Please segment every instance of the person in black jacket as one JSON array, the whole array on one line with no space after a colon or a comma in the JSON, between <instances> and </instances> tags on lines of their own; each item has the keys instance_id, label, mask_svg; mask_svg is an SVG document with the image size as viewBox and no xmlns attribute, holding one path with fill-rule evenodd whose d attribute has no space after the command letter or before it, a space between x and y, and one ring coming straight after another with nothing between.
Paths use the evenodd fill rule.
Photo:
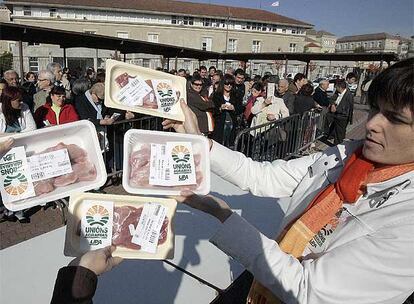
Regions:
<instances>
[{"instance_id":1,"label":"person in black jacket","mask_svg":"<svg viewBox=\"0 0 414 304\"><path fill-rule=\"evenodd\" d=\"M326 90L327 90L329 86L329 81L326 79L324 79L319 82L319 86L315 89L313 96L313 98L320 106L324 107L328 107L330 103L330 100L327 94Z\"/></svg>"},{"instance_id":2,"label":"person in black jacket","mask_svg":"<svg viewBox=\"0 0 414 304\"><path fill-rule=\"evenodd\" d=\"M201 95L203 84L202 77L197 74L192 77L190 86L187 91L187 104L195 114L197 117L198 123L200 130L203 134L208 134L213 131L213 121L212 112L214 109L214 103Z\"/></svg>"},{"instance_id":3,"label":"person in black jacket","mask_svg":"<svg viewBox=\"0 0 414 304\"><path fill-rule=\"evenodd\" d=\"M92 299L96 291L98 276L109 271L122 262L122 258L118 257L113 257L112 254L116 248L115 246L108 246L104 248L88 252L70 262L69 265L60 269L57 276L51 301L51 304L92 304Z\"/></svg>"},{"instance_id":4,"label":"person in black jacket","mask_svg":"<svg viewBox=\"0 0 414 304\"><path fill-rule=\"evenodd\" d=\"M335 145L342 143L344 139L346 134L346 130L348 123L352 124L353 108L353 97L352 93L348 90L346 80L339 80L335 86L336 92L329 107L329 112L326 117L327 123L327 135L328 139L333 134Z\"/></svg>"},{"instance_id":5,"label":"person in black jacket","mask_svg":"<svg viewBox=\"0 0 414 304\"><path fill-rule=\"evenodd\" d=\"M298 114L302 115L306 112L311 110L315 108L316 106L314 99L312 97L313 90L313 86L309 83L307 83L301 87L298 93L295 98L294 105L294 114Z\"/></svg>"},{"instance_id":6,"label":"person in black jacket","mask_svg":"<svg viewBox=\"0 0 414 304\"><path fill-rule=\"evenodd\" d=\"M235 137L235 132L237 125L237 115L240 115L243 111L243 106L241 101L237 101L234 97L234 87L235 81L233 75L225 74L212 98L215 107L214 112L215 126L212 138L218 142L230 147L233 142Z\"/></svg>"}]
</instances>

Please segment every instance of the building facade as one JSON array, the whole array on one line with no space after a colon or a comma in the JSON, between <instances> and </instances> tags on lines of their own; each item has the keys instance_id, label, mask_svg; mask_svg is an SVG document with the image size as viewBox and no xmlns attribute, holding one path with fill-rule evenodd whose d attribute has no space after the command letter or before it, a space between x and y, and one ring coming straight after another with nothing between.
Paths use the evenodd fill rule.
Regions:
<instances>
[{"instance_id":1,"label":"building facade","mask_svg":"<svg viewBox=\"0 0 414 304\"><path fill-rule=\"evenodd\" d=\"M10 11L11 22L21 24L110 36L128 39L133 39L218 52L303 52L305 44L306 31L312 28L310 24L262 10L185 2L155 0L150 2L137 0L123 1L115 3L107 0L99 2L99 7L88 5L87 1L75 0L69 3L62 0L43 0L36 2L5 0L5 4ZM78 48L67 49L67 63L63 63L63 50L57 46L40 44L29 45L25 42L23 51L24 59L24 70L36 71L45 67L48 62L55 61L69 67L92 66L96 68L103 66L106 59L115 56L113 51ZM153 68L160 66L165 61L158 56L144 55L138 54L128 54L127 62ZM178 59L176 67L192 70L199 65L198 60L188 59ZM262 63L250 63L256 73L263 68ZM12 43L10 47L14 55L19 56L16 46ZM266 69L272 69L272 63L264 63ZM216 65L216 61L201 63ZM234 67L239 62L229 62ZM18 68L18 59L14 66Z\"/></svg>"},{"instance_id":2,"label":"building facade","mask_svg":"<svg viewBox=\"0 0 414 304\"><path fill-rule=\"evenodd\" d=\"M376 33L374 34L368 34L349 36L342 37L337 40L336 49L337 52L345 53L362 52L394 52L398 54L401 58L405 58L407 55L409 47L409 40L396 35L392 35L387 33Z\"/></svg>"},{"instance_id":3,"label":"building facade","mask_svg":"<svg viewBox=\"0 0 414 304\"><path fill-rule=\"evenodd\" d=\"M322 30L318 31L311 29L306 32L306 39L307 44L305 44L305 51L309 52L328 53L335 53L336 47L337 37L333 34L329 32Z\"/></svg>"}]
</instances>

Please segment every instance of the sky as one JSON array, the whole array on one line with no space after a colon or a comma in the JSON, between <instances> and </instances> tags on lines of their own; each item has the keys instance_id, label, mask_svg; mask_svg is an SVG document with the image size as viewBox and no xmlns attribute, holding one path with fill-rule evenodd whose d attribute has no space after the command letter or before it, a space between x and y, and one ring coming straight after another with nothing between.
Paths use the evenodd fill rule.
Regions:
<instances>
[{"instance_id":1,"label":"sky","mask_svg":"<svg viewBox=\"0 0 414 304\"><path fill-rule=\"evenodd\" d=\"M390 34L399 34L407 38L414 35L414 0L279 0L279 7L273 7L270 5L277 0L189 0L193 2L216 4L232 6L256 8L262 8L284 16L289 17L313 24L317 30L325 30L334 34L338 37L360 34L386 32Z\"/></svg>"}]
</instances>

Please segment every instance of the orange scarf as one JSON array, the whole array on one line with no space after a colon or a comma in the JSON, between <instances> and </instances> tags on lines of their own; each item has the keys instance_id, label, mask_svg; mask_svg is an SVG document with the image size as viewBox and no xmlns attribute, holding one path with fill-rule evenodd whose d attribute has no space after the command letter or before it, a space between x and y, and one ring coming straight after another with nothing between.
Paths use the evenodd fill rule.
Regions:
<instances>
[{"instance_id":1,"label":"orange scarf","mask_svg":"<svg viewBox=\"0 0 414 304\"><path fill-rule=\"evenodd\" d=\"M286 228L281 234L278 239L280 249L284 252L290 254L296 258L301 258L304 251L309 242L326 224L331 223L342 206L344 202L351 203L355 203L358 199L365 191L367 183L376 183L385 181L408 172L414 170L414 163L400 165L386 166L377 166L362 156L362 148L359 148L350 158L336 183L330 185L318 194L301 216ZM247 303L252 304L275 304L282 303L268 289L254 279L248 296Z\"/></svg>"}]
</instances>

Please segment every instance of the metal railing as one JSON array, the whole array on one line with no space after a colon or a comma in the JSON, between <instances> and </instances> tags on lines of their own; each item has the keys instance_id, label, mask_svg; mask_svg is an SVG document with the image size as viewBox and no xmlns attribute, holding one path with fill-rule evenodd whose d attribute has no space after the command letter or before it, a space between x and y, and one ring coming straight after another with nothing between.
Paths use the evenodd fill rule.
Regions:
<instances>
[{"instance_id":1,"label":"metal railing","mask_svg":"<svg viewBox=\"0 0 414 304\"><path fill-rule=\"evenodd\" d=\"M270 122L240 131L237 135L235 140L234 149L257 161L272 161L276 159L284 159L297 154L306 149L319 138L322 137L324 125L324 115L320 112L314 111L306 112L301 116L296 114L286 118Z\"/></svg>"}]
</instances>

